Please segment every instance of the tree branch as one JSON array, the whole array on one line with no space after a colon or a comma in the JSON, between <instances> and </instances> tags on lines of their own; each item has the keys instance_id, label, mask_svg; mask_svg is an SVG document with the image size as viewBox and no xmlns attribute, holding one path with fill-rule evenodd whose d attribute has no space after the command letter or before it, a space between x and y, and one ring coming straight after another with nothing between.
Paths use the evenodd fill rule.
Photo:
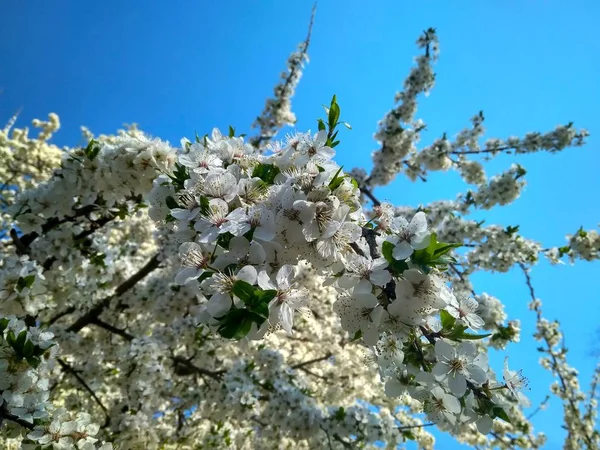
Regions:
<instances>
[{"instance_id":1,"label":"tree branch","mask_svg":"<svg viewBox=\"0 0 600 450\"><path fill-rule=\"evenodd\" d=\"M103 321L96 317L92 319L90 323L106 330L110 332L119 336L128 341L132 341L136 337L123 330L115 327Z\"/></svg>"},{"instance_id":2,"label":"tree branch","mask_svg":"<svg viewBox=\"0 0 600 450\"><path fill-rule=\"evenodd\" d=\"M109 306L110 302L115 298L119 297L132 288L140 281L159 266L160 262L157 255L154 255L145 266L116 288L115 293L101 301L95 306L66 329L69 332L77 332L86 326L90 324L97 318L98 318L105 308Z\"/></svg>"},{"instance_id":3,"label":"tree branch","mask_svg":"<svg viewBox=\"0 0 600 450\"><path fill-rule=\"evenodd\" d=\"M174 361L174 370L177 375L183 376L188 375L192 373L196 373L201 375L205 375L217 381L221 381L222 375L227 371L223 370L213 371L205 369L198 367L192 363L187 359L180 356L174 356L170 358Z\"/></svg>"},{"instance_id":4,"label":"tree branch","mask_svg":"<svg viewBox=\"0 0 600 450\"><path fill-rule=\"evenodd\" d=\"M30 430L34 430L34 424L24 420L15 415L8 412L6 401L0 409L0 427L4 419L9 420L21 426Z\"/></svg>"},{"instance_id":5,"label":"tree branch","mask_svg":"<svg viewBox=\"0 0 600 450\"><path fill-rule=\"evenodd\" d=\"M293 368L291 369L300 369L308 365L312 364L329 359L329 358L334 355L331 353L327 353L327 354L321 357L306 361L303 362L289 367Z\"/></svg>"},{"instance_id":6,"label":"tree branch","mask_svg":"<svg viewBox=\"0 0 600 450\"><path fill-rule=\"evenodd\" d=\"M111 420L107 409L102 403L95 393L73 367L60 358L57 358L58 363L65 372L73 376L82 386L90 395L103 411L105 415L105 422L104 427L109 425Z\"/></svg>"}]
</instances>

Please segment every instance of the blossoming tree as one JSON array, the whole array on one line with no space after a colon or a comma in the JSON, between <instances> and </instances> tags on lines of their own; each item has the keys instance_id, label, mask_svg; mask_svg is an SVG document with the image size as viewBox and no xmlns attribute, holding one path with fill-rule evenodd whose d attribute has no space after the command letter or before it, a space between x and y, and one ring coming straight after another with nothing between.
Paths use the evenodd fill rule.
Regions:
<instances>
[{"instance_id":1,"label":"blossoming tree","mask_svg":"<svg viewBox=\"0 0 600 450\"><path fill-rule=\"evenodd\" d=\"M421 53L396 98L396 105L379 124L373 171L344 171L335 162L335 154L351 136L344 134L338 102L334 95L314 133L295 132L281 141L274 140L280 129L295 122L290 102L306 61L310 35L289 58L287 70L255 124L259 134L247 140L233 129L182 140L178 149L131 126L115 135L95 137L85 128L86 146L60 149L49 142L60 124L56 114L32 124L42 131L34 138L11 121L0 134L0 200L2 207L0 282L0 442L3 448L158 449L241 448L370 448L384 443L390 449L415 440L419 448L434 448L434 439L427 427L434 426L477 448L543 448L545 440L524 415L527 379L506 361L502 375L488 366L488 348L502 349L519 339L519 320L508 320L500 300L474 290L469 280L476 271L506 271L515 266L522 270L536 319L542 366L557 377L551 391L564 403L565 448L599 448L600 436L595 428L597 369L589 393L581 391L576 371L568 365L558 324L544 319L529 270L540 258L594 261L600 254L598 231L576 231L564 246L545 248L516 230L469 220L470 213L514 202L524 185L525 169L517 164L488 180L481 156L558 151L583 144L588 133L569 124L545 133L530 133L521 138L483 140L483 115L479 115L453 141L444 136L425 148L416 147L425 123L414 118L418 97L432 88L439 43L433 28L416 41ZM473 188L453 201L438 201L416 209L379 202L373 191L402 173L413 180L426 179L430 171L456 170Z\"/></svg>"}]
</instances>

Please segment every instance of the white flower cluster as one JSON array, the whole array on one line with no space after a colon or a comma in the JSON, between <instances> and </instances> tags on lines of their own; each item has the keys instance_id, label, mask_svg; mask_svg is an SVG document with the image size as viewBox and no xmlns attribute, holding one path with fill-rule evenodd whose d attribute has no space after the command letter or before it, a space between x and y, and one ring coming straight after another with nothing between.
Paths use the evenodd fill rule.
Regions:
<instances>
[{"instance_id":1,"label":"white flower cluster","mask_svg":"<svg viewBox=\"0 0 600 450\"><path fill-rule=\"evenodd\" d=\"M29 314L35 316L40 309L44 307L44 302L48 299L42 294L46 294L45 278L40 267L26 255L8 257L0 261L0 315L7 316L13 315L21 317Z\"/></svg>"},{"instance_id":2,"label":"white flower cluster","mask_svg":"<svg viewBox=\"0 0 600 450\"><path fill-rule=\"evenodd\" d=\"M558 151L569 145L581 145L587 133L565 125L550 133L479 143L484 130L482 113L452 141L445 136L418 153L415 146L425 125L415 118L417 96L433 87L437 42L434 30L428 30L417 43L424 50L376 136L381 144L371 178L362 169L346 174L333 161L340 110L334 99L316 135L299 133L265 147L282 125L296 121L289 104L304 64L310 36L288 60L288 70L257 123L261 134L248 144L231 129L227 137L216 131L192 143L184 139L178 151L132 126L115 136L94 136L85 128L89 146L64 153L63 164L48 180L61 152L46 142L58 126L58 117L33 124L43 129L37 140L27 138L27 130L0 131L0 180L18 180L0 193L0 199L17 221L3 212L0 272L0 316L18 316L0 320L0 445L9 448L108 449L107 438L123 449L272 448L375 448L382 441L392 448L410 438L425 450L435 445L419 413L471 446L483 448L541 448L545 437L535 433L519 407L528 405L525 377L505 365L502 381L487 364L487 348L503 349L519 339L520 321L507 319L501 302L488 294L476 294L468 277L478 270L507 271L513 266L536 262L542 246L517 234L518 227L487 226L461 217L476 208L486 209L514 201L522 191L524 170L518 165L489 180L480 162L468 160L468 155L493 156L502 152ZM541 318L540 302L531 302L538 316L538 336L546 345L543 364L558 377L553 391L564 400L568 448L597 447L595 381L588 399L580 390L576 371L567 365L557 324ZM412 179L453 167L477 189L452 201L438 201L417 209L380 203L368 187L390 182L401 169ZM598 258L598 232L580 230L561 248L547 250L548 257ZM361 194L373 201L373 212L363 212ZM454 254L451 242L466 244ZM369 348L365 366L361 344Z\"/></svg>"},{"instance_id":3,"label":"white flower cluster","mask_svg":"<svg viewBox=\"0 0 600 450\"><path fill-rule=\"evenodd\" d=\"M25 450L40 448L44 449L61 450L67 450L76 448L80 450L112 450L113 446L109 443L104 443L95 438L99 430L99 426L91 421L91 417L88 413L80 412L73 418L71 414L62 408L53 413L53 419L49 425L41 426L37 426L26 436L31 442L31 444L25 443L21 446Z\"/></svg>"},{"instance_id":4,"label":"white flower cluster","mask_svg":"<svg viewBox=\"0 0 600 450\"><path fill-rule=\"evenodd\" d=\"M575 234L566 236L568 244L562 247L557 247L546 250L545 255L553 264L560 263L563 256L568 255L572 264L577 259L582 259L588 261L596 260L600 258L600 233L596 230L584 230L582 226Z\"/></svg>"},{"instance_id":5,"label":"white flower cluster","mask_svg":"<svg viewBox=\"0 0 600 450\"><path fill-rule=\"evenodd\" d=\"M42 330L34 326L27 326L23 321L13 317L0 316L0 418L5 418L16 423L24 424L28 427L33 428L35 422L46 419L49 415L49 372L53 366L54 362L53 358L57 348L56 343L52 341L53 334Z\"/></svg>"},{"instance_id":6,"label":"white flower cluster","mask_svg":"<svg viewBox=\"0 0 600 450\"><path fill-rule=\"evenodd\" d=\"M295 285L296 266L304 260L326 275L340 293L334 308L345 330L372 348L388 393L392 396L408 393L420 401L431 420L441 425L455 429L460 425L476 422L484 434L491 429L493 418L502 415L503 405L489 388L496 382L488 373L487 355L470 341L487 337L466 331L480 329L486 322L477 315L478 301L465 296L456 297L438 272L454 260L449 253L455 246L438 242L428 229L425 213L419 211L409 222L403 216L394 216L392 207L379 207L375 218L367 222L359 203L357 186L331 159L334 152L328 145L328 136L325 129L314 135L299 134L281 144L273 154L263 155L238 137L225 137L215 129L211 137L187 146L174 172L156 180L152 198L167 205L162 219L183 242L180 247L182 269L174 279L181 285L194 285L201 302L198 318L225 338L261 338L270 329L280 326L291 334L295 311L305 308L307 295ZM255 394L241 390L240 404L254 403ZM494 389L510 389L506 382Z\"/></svg>"},{"instance_id":7,"label":"white flower cluster","mask_svg":"<svg viewBox=\"0 0 600 450\"><path fill-rule=\"evenodd\" d=\"M35 232L42 235L42 226L49 218L62 219L73 215L75 206L81 208L99 203L98 192L102 192L102 207L110 208L125 198L138 196L149 191L158 172L170 170L176 158L169 145L159 140L152 140L143 136L137 137L125 136L119 138L112 144L91 141L85 149L76 150L70 153L68 158L63 158L61 169L48 182L42 183L36 188L23 192L9 211L18 219L19 227L23 233Z\"/></svg>"},{"instance_id":8,"label":"white flower cluster","mask_svg":"<svg viewBox=\"0 0 600 450\"><path fill-rule=\"evenodd\" d=\"M289 56L287 63L287 70L281 74L281 82L274 87L274 98L267 99L264 110L254 123L253 127L261 129L259 135L250 140L251 144L256 147L260 147L270 141L277 133L282 128L287 125L291 126L296 123L296 117L291 108L291 100L300 81L305 63L309 61L308 52L314 19L315 11L313 7L307 38L303 42L298 45L298 49Z\"/></svg>"},{"instance_id":9,"label":"white flower cluster","mask_svg":"<svg viewBox=\"0 0 600 450\"><path fill-rule=\"evenodd\" d=\"M434 86L435 76L432 66L439 54L438 39L434 29L429 29L421 36L417 42L418 47L424 49L425 53L416 58L417 65L413 68L404 83L404 90L396 94L395 101L400 104L388 113L379 125L379 130L375 135L375 139L380 143L381 147L378 151L373 152L373 169L368 181L371 186L389 184L401 170L405 158L416 151L415 145L419 138L419 133L425 126L422 121L413 119L417 108L417 98L419 94L428 92Z\"/></svg>"}]
</instances>

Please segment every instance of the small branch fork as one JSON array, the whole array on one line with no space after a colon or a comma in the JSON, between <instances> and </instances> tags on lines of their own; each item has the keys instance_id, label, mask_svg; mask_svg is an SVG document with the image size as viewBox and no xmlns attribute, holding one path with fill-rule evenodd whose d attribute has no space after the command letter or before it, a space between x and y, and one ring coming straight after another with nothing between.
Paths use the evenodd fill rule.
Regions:
<instances>
[{"instance_id":1,"label":"small branch fork","mask_svg":"<svg viewBox=\"0 0 600 450\"><path fill-rule=\"evenodd\" d=\"M567 383L560 368L560 365L552 348L552 344L544 333L539 333L547 348L543 351L550 356L552 363L552 370L556 375L560 381L561 389L567 398L568 406L575 417L582 436L589 448L594 448L595 446L591 437L585 433L585 427L581 422L581 413L579 409L575 404L572 397L568 393L569 388ZM537 301L529 270L523 263L517 263L523 272L530 296L533 303L538 325L542 320L542 311ZM572 431L568 429L569 435Z\"/></svg>"}]
</instances>

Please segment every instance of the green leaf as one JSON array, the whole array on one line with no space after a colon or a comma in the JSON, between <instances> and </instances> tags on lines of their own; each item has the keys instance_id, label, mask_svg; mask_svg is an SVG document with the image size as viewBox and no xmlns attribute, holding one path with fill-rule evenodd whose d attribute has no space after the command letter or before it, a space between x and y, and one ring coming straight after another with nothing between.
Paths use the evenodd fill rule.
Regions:
<instances>
[{"instance_id":1,"label":"green leaf","mask_svg":"<svg viewBox=\"0 0 600 450\"><path fill-rule=\"evenodd\" d=\"M337 171L332 179L328 185L330 190L333 191L339 187L343 182L345 175L341 176L340 177L341 170L342 172L342 167L340 167Z\"/></svg>"},{"instance_id":2,"label":"green leaf","mask_svg":"<svg viewBox=\"0 0 600 450\"><path fill-rule=\"evenodd\" d=\"M235 137L235 130L230 124L229 129L229 133L228 135L230 138Z\"/></svg>"},{"instance_id":3,"label":"green leaf","mask_svg":"<svg viewBox=\"0 0 600 450\"><path fill-rule=\"evenodd\" d=\"M105 262L106 254L102 253L98 253L93 255L89 258L91 264L94 265L104 268L106 268L107 267Z\"/></svg>"},{"instance_id":4,"label":"green leaf","mask_svg":"<svg viewBox=\"0 0 600 450\"><path fill-rule=\"evenodd\" d=\"M395 261L393 257L393 250L396 246L390 242L386 241L384 241L382 245L382 253L384 257L388 263L392 263Z\"/></svg>"},{"instance_id":5,"label":"green leaf","mask_svg":"<svg viewBox=\"0 0 600 450\"><path fill-rule=\"evenodd\" d=\"M27 332L28 331L24 330L19 333L19 334L16 339L15 343L16 344L12 347L19 350L21 354L23 354L23 350L25 343L27 339Z\"/></svg>"},{"instance_id":6,"label":"green leaf","mask_svg":"<svg viewBox=\"0 0 600 450\"><path fill-rule=\"evenodd\" d=\"M257 177L269 185L274 184L274 180L276 176L280 173L280 169L276 166L272 164L266 164L260 163L254 167L252 174L253 178Z\"/></svg>"},{"instance_id":7,"label":"green leaf","mask_svg":"<svg viewBox=\"0 0 600 450\"><path fill-rule=\"evenodd\" d=\"M40 365L41 362L39 358L35 357L30 357L26 358L27 363L33 368L35 369L36 368Z\"/></svg>"},{"instance_id":8,"label":"green leaf","mask_svg":"<svg viewBox=\"0 0 600 450\"><path fill-rule=\"evenodd\" d=\"M459 324L455 324L455 325L451 332L445 336L448 338L455 341L468 340L478 340L486 338L492 335L490 334L485 334L479 335L465 332L469 327Z\"/></svg>"},{"instance_id":9,"label":"green leaf","mask_svg":"<svg viewBox=\"0 0 600 450\"><path fill-rule=\"evenodd\" d=\"M275 298L277 294L277 290L265 290L255 289L255 295L258 301L267 303L268 304L271 300Z\"/></svg>"},{"instance_id":10,"label":"green leaf","mask_svg":"<svg viewBox=\"0 0 600 450\"><path fill-rule=\"evenodd\" d=\"M445 310L440 310L440 318L443 329L450 330L454 325L456 321L456 319L452 316Z\"/></svg>"},{"instance_id":11,"label":"green leaf","mask_svg":"<svg viewBox=\"0 0 600 450\"><path fill-rule=\"evenodd\" d=\"M445 266L451 263L455 263L456 261L454 257L448 255L449 252L456 248L461 246L461 244L438 242L436 233L431 233L429 245L424 249L416 250L411 256L411 260L414 264L418 264L423 268L438 266Z\"/></svg>"},{"instance_id":12,"label":"green leaf","mask_svg":"<svg viewBox=\"0 0 600 450\"><path fill-rule=\"evenodd\" d=\"M317 119L318 121L318 129L319 131L323 131L326 130L326 126L323 120L324 119Z\"/></svg>"},{"instance_id":13,"label":"green leaf","mask_svg":"<svg viewBox=\"0 0 600 450\"><path fill-rule=\"evenodd\" d=\"M328 121L330 129L334 129L338 122L340 115L340 110L339 106L336 101L336 96L334 95L332 99L330 108L329 109L328 117Z\"/></svg>"},{"instance_id":14,"label":"green leaf","mask_svg":"<svg viewBox=\"0 0 600 450\"><path fill-rule=\"evenodd\" d=\"M204 271L197 280L198 282L199 283L206 279L210 278L213 274L214 276L214 272L210 271Z\"/></svg>"},{"instance_id":15,"label":"green leaf","mask_svg":"<svg viewBox=\"0 0 600 450\"><path fill-rule=\"evenodd\" d=\"M35 280L35 275L29 275L25 277L18 277L16 289L20 292L26 288L30 288L33 284Z\"/></svg>"},{"instance_id":16,"label":"green leaf","mask_svg":"<svg viewBox=\"0 0 600 450\"><path fill-rule=\"evenodd\" d=\"M492 407L491 416L493 418L499 418L504 421L510 424L512 424L512 423L509 417L502 407L496 406Z\"/></svg>"},{"instance_id":17,"label":"green leaf","mask_svg":"<svg viewBox=\"0 0 600 450\"><path fill-rule=\"evenodd\" d=\"M398 261L393 258L393 252L395 245L388 241L384 241L382 245L382 253L384 257L389 264L389 269L395 274L401 274L408 269L408 264L404 261Z\"/></svg>"},{"instance_id":18,"label":"green leaf","mask_svg":"<svg viewBox=\"0 0 600 450\"><path fill-rule=\"evenodd\" d=\"M98 144L98 142L93 139L92 139L83 151L87 158L91 161L95 159L99 152L101 148Z\"/></svg>"},{"instance_id":19,"label":"green leaf","mask_svg":"<svg viewBox=\"0 0 600 450\"><path fill-rule=\"evenodd\" d=\"M346 415L346 413L344 407L339 407L335 412L333 415L333 418L338 421L342 421L345 419Z\"/></svg>"},{"instance_id":20,"label":"green leaf","mask_svg":"<svg viewBox=\"0 0 600 450\"><path fill-rule=\"evenodd\" d=\"M25 358L29 358L33 356L35 348L34 344L31 340L27 340L24 345L23 348L23 354Z\"/></svg>"},{"instance_id":21,"label":"green leaf","mask_svg":"<svg viewBox=\"0 0 600 450\"><path fill-rule=\"evenodd\" d=\"M254 287L248 283L242 280L237 280L234 284L231 292L239 298L244 302L247 302L252 300L254 296Z\"/></svg>"},{"instance_id":22,"label":"green leaf","mask_svg":"<svg viewBox=\"0 0 600 450\"><path fill-rule=\"evenodd\" d=\"M2 318L1 320L0 318L0 333L1 333L7 328L9 321L10 320L6 318Z\"/></svg>"},{"instance_id":23,"label":"green leaf","mask_svg":"<svg viewBox=\"0 0 600 450\"><path fill-rule=\"evenodd\" d=\"M361 339L362 337L362 329L361 331L360 329L356 331L354 335L350 341L351 342L353 342Z\"/></svg>"},{"instance_id":24,"label":"green leaf","mask_svg":"<svg viewBox=\"0 0 600 450\"><path fill-rule=\"evenodd\" d=\"M165 200L165 202L167 206L169 209L173 209L180 208L180 207L176 201L172 196L167 196Z\"/></svg>"},{"instance_id":25,"label":"green leaf","mask_svg":"<svg viewBox=\"0 0 600 450\"><path fill-rule=\"evenodd\" d=\"M229 245L231 240L235 237L232 233L228 232L219 235L217 239L217 244L223 248L225 249L229 249Z\"/></svg>"},{"instance_id":26,"label":"green leaf","mask_svg":"<svg viewBox=\"0 0 600 450\"><path fill-rule=\"evenodd\" d=\"M517 232L518 232L519 228L519 225L515 226L507 226L507 227L504 231L507 235L511 236Z\"/></svg>"},{"instance_id":27,"label":"green leaf","mask_svg":"<svg viewBox=\"0 0 600 450\"><path fill-rule=\"evenodd\" d=\"M259 328L266 319L265 318L245 309L240 309L234 308L229 311L223 319L217 331L221 336L230 339L241 339L247 335L251 328L252 323L256 323Z\"/></svg>"},{"instance_id":28,"label":"green leaf","mask_svg":"<svg viewBox=\"0 0 600 450\"><path fill-rule=\"evenodd\" d=\"M6 340L9 345L14 348L14 346L16 342L16 338L14 333L11 329L7 334Z\"/></svg>"},{"instance_id":29,"label":"green leaf","mask_svg":"<svg viewBox=\"0 0 600 450\"><path fill-rule=\"evenodd\" d=\"M202 214L207 216L210 212L210 202L208 198L204 196L200 196L200 209Z\"/></svg>"},{"instance_id":30,"label":"green leaf","mask_svg":"<svg viewBox=\"0 0 600 450\"><path fill-rule=\"evenodd\" d=\"M402 433L403 437L409 440L416 440L416 436L410 431L402 431Z\"/></svg>"},{"instance_id":31,"label":"green leaf","mask_svg":"<svg viewBox=\"0 0 600 450\"><path fill-rule=\"evenodd\" d=\"M166 174L172 181L177 191L184 189L184 184L186 180L190 178L190 176L187 167L184 166L176 162L175 167L172 175Z\"/></svg>"},{"instance_id":32,"label":"green leaf","mask_svg":"<svg viewBox=\"0 0 600 450\"><path fill-rule=\"evenodd\" d=\"M478 340L486 338L492 335L491 333L489 334L485 334L481 335L469 333L462 333L460 336L461 339L468 340Z\"/></svg>"}]
</instances>

